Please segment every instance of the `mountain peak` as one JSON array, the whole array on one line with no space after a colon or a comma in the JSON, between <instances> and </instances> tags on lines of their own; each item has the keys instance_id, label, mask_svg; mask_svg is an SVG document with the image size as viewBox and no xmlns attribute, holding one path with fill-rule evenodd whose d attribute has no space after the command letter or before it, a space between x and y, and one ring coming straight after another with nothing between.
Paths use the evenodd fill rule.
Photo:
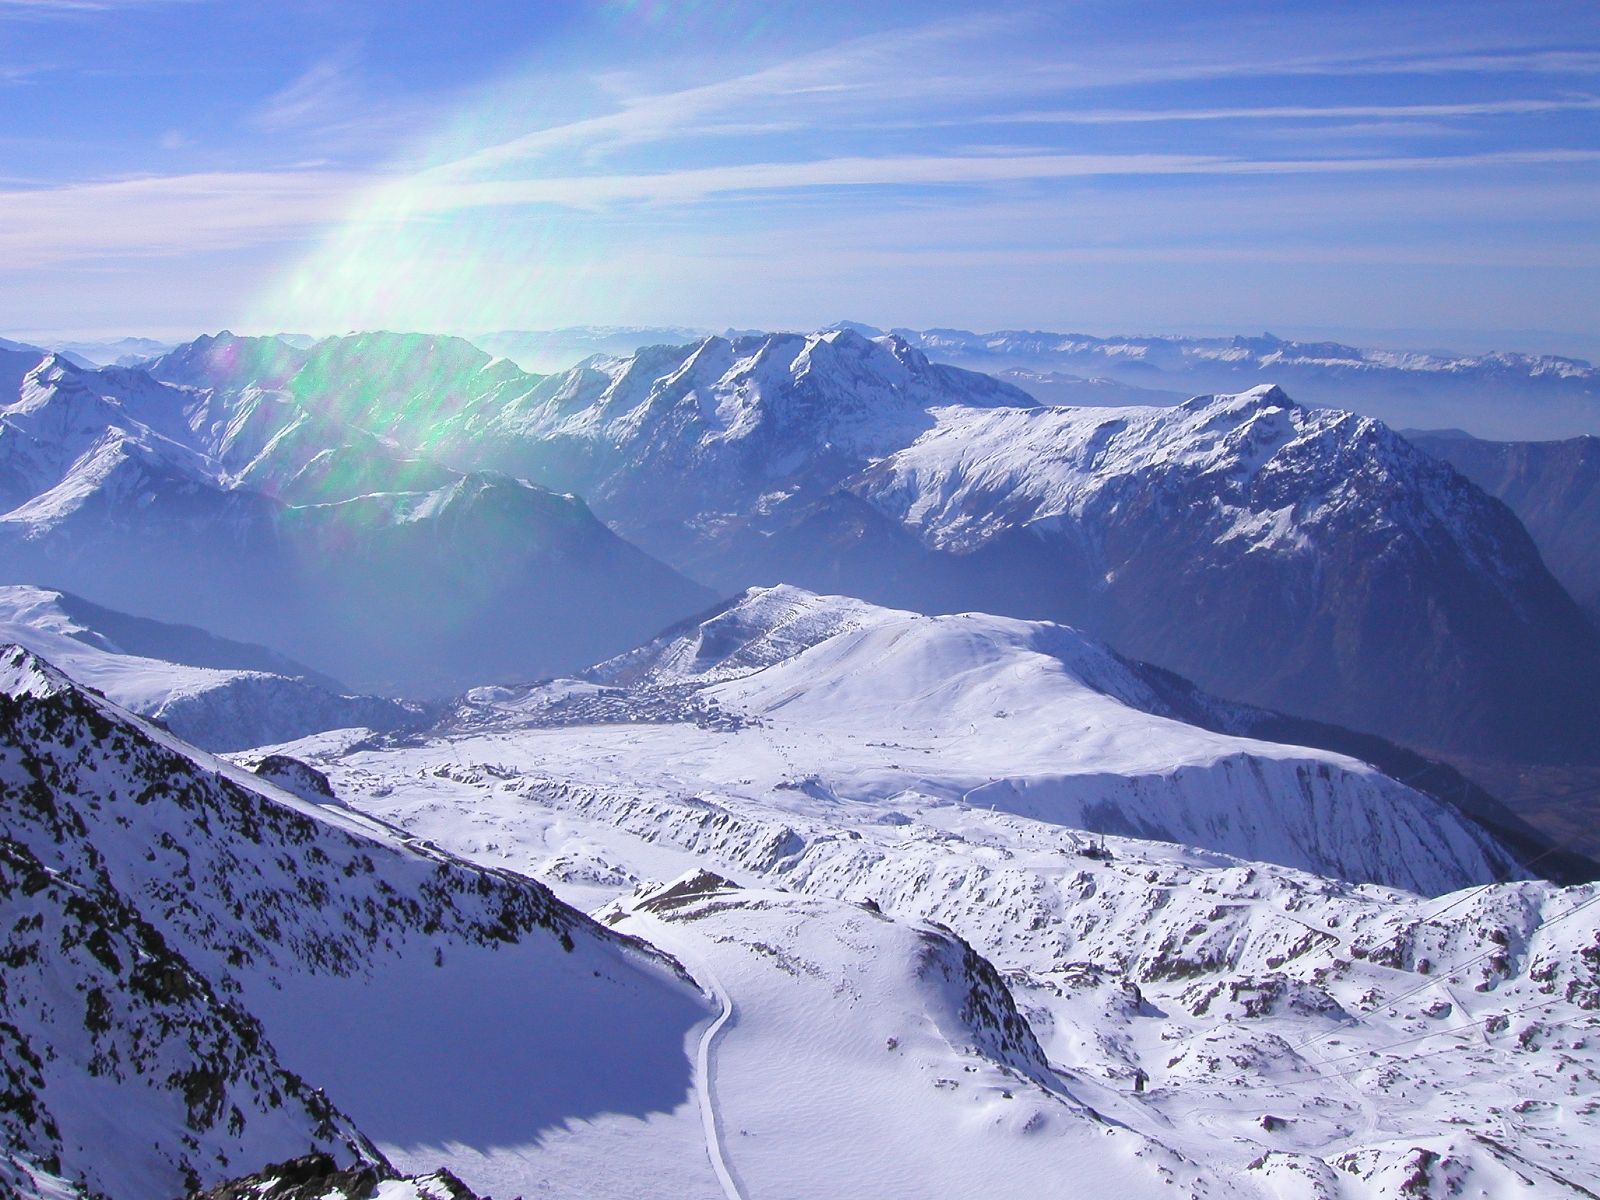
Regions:
<instances>
[{"instance_id":1,"label":"mountain peak","mask_svg":"<svg viewBox=\"0 0 1600 1200\"><path fill-rule=\"evenodd\" d=\"M1268 383L1259 385L1238 393L1219 393L1199 395L1178 406L1179 410L1196 413L1216 408L1231 412L1246 412L1267 411L1273 409L1296 409L1300 407L1280 385Z\"/></svg>"},{"instance_id":2,"label":"mountain peak","mask_svg":"<svg viewBox=\"0 0 1600 1200\"><path fill-rule=\"evenodd\" d=\"M44 698L59 695L75 690L76 686L70 679L42 658L20 645L10 643L0 645L0 693L13 699L23 697Z\"/></svg>"},{"instance_id":3,"label":"mountain peak","mask_svg":"<svg viewBox=\"0 0 1600 1200\"><path fill-rule=\"evenodd\" d=\"M86 372L66 355L57 351L47 351L35 367L28 372L24 378L24 384L31 382L40 386L65 383L72 381L81 381Z\"/></svg>"},{"instance_id":4,"label":"mountain peak","mask_svg":"<svg viewBox=\"0 0 1600 1200\"><path fill-rule=\"evenodd\" d=\"M825 327L822 332L839 331L851 331L870 339L876 339L882 337L886 331L864 323L848 320L839 320Z\"/></svg>"},{"instance_id":5,"label":"mountain peak","mask_svg":"<svg viewBox=\"0 0 1600 1200\"><path fill-rule=\"evenodd\" d=\"M1294 403L1288 394L1278 385L1274 383L1269 383L1256 386L1239 395L1239 399L1248 399L1254 402L1264 404L1290 405Z\"/></svg>"}]
</instances>

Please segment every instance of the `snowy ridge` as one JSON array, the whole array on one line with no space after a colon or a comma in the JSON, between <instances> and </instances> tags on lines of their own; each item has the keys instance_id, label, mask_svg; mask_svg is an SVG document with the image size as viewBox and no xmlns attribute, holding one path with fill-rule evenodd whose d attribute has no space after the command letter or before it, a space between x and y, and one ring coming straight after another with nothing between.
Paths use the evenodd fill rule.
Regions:
<instances>
[{"instance_id":1,"label":"snowy ridge","mask_svg":"<svg viewBox=\"0 0 1600 1200\"><path fill-rule=\"evenodd\" d=\"M928 617L783 587L751 590L726 610L595 670L597 680L668 689L692 684L709 708L753 719L770 732L737 732L738 739L785 739L784 769L766 783L806 787L841 799L882 801L906 790L1014 812L1076 828L1183 842L1235 855L1425 891L1445 890L1516 869L1501 849L1462 816L1348 758L1212 733L1181 723L1138 670L1067 627L974 614Z\"/></svg>"},{"instance_id":2,"label":"snowy ridge","mask_svg":"<svg viewBox=\"0 0 1600 1200\"><path fill-rule=\"evenodd\" d=\"M854 630L882 619L884 609L846 597L822 597L798 588L781 586L767 589L753 589L731 599L714 614L690 619L646 645L594 667L589 675L602 683L667 686L709 684L739 678L782 661L839 633Z\"/></svg>"},{"instance_id":3,"label":"snowy ridge","mask_svg":"<svg viewBox=\"0 0 1600 1200\"><path fill-rule=\"evenodd\" d=\"M50 357L29 372L14 403L0 405L0 518L6 583L53 583L126 610L158 613L240 639L278 646L320 670L370 689L443 694L502 675L530 678L610 653L711 600L711 595L611 534L578 500L500 473L450 469L429 454L454 420L537 382L459 339L377 334L327 340L304 352L275 339L243 339L224 334L179 348L144 371L114 368L88 372ZM267 740L296 736L321 716L279 721L254 698L265 686L233 684L225 720L254 720ZM165 714L213 745L239 746L190 703ZM494 633L468 642L459 631L469 624ZM309 711L316 698L305 694L293 701Z\"/></svg>"},{"instance_id":4,"label":"snowy ridge","mask_svg":"<svg viewBox=\"0 0 1600 1200\"><path fill-rule=\"evenodd\" d=\"M24 586L0 586L0 642L19 644L45 658L79 683L94 689L132 712L157 720L188 742L217 752L291 740L322 730L356 726L385 731L421 721L422 711L389 700L335 694L309 680L261 671L186 665L124 651L113 639L83 624L68 611L60 592Z\"/></svg>"},{"instance_id":5,"label":"snowy ridge","mask_svg":"<svg viewBox=\"0 0 1600 1200\"><path fill-rule=\"evenodd\" d=\"M1403 516L1437 528L1480 555L1490 552L1476 544L1474 494L1376 421L1342 412L1301 408L1276 386L1267 385L1236 396L1200 396L1175 408L997 410L983 415L956 409L942 414L939 429L867 471L853 488L942 548L968 550L1007 528L1063 520L1092 525L1098 509L1114 506L1130 488L1168 490L1176 496L1204 486L1218 512L1207 521L1217 545L1239 538L1245 547L1294 554L1312 551L1320 537L1375 531ZM1416 487L1417 509L1399 511L1374 504L1384 484ZM1484 560L1485 573L1498 580L1509 564Z\"/></svg>"},{"instance_id":6,"label":"snowy ridge","mask_svg":"<svg viewBox=\"0 0 1600 1200\"><path fill-rule=\"evenodd\" d=\"M682 1092L681 1040L702 1007L659 956L607 933L530 881L473 867L347 810L309 802L188 747L75 686L35 657L13 647L0 662L0 786L6 798L3 834L19 879L1 892L12 937L76 920L87 953L69 959L41 958L17 942L18 963L38 961L47 972L7 987L6 1019L22 1040L7 1061L46 1064L23 1084L48 1117L10 1134L10 1150L48 1171L130 1200L157 1200L316 1148L377 1156L364 1137L416 1148L487 1137L500 1146L528 1144L548 1125L620 1102L673 1106ZM532 1104L498 1107L495 1121L472 1118L476 1103L507 1071L553 1082ZM400 1086L415 1069L460 1081L452 1100ZM105 947L91 927L101 914L146 950ZM629 1064L625 1080L599 1049L621 1044ZM104 1076L117 1086L94 1101L92 1081ZM503 1013L507 989L523 994L515 1014ZM328 1100L295 1082L296 1072L326 1091ZM64 888L57 903L33 878ZM394 1061L392 1048L412 1045L407 1062ZM475 1037L447 1036L459 1020ZM383 998L413 996L397 1009Z\"/></svg>"},{"instance_id":7,"label":"snowy ridge","mask_svg":"<svg viewBox=\"0 0 1600 1200\"><path fill-rule=\"evenodd\" d=\"M755 500L757 513L794 494L817 495L872 459L906 444L933 424L930 410L939 405L1033 405L1030 397L987 376L932 364L922 354L892 339L880 345L846 330L810 335L780 334L735 339L708 338L688 347L651 347L626 360L598 360L544 380L523 398L463 420L451 439L457 453L485 454L508 469L579 490L626 531L665 525L668 517L745 512Z\"/></svg>"},{"instance_id":8,"label":"snowy ridge","mask_svg":"<svg viewBox=\"0 0 1600 1200\"><path fill-rule=\"evenodd\" d=\"M139 372L88 372L50 355L25 375L14 398L0 397L0 460L8 477L0 498L15 503L54 490L71 497L91 489L94 484L73 482L79 474L93 481L107 473L117 461L138 455L163 462L173 471L203 479L207 475L203 458L188 445L184 408L186 397Z\"/></svg>"},{"instance_id":9,"label":"snowy ridge","mask_svg":"<svg viewBox=\"0 0 1600 1200\"><path fill-rule=\"evenodd\" d=\"M1200 397L1171 409L939 410L939 427L846 482L847 489L920 537L963 580L963 591L1080 624L1133 656L1168 667L1225 696L1442 750L1568 760L1593 754L1592 728L1577 714L1591 703L1593 664L1600 667L1600 638L1545 568L1532 541L1507 510L1448 468L1373 419L1295 405L1279 388L1264 387L1236 396ZM1497 713L1462 706L1465 694Z\"/></svg>"}]
</instances>

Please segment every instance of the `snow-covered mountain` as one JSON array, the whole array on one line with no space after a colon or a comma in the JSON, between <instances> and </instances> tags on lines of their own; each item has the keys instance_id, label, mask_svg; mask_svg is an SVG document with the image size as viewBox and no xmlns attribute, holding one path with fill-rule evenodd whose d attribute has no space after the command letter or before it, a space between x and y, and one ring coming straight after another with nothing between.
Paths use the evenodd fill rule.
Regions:
<instances>
[{"instance_id":1,"label":"snow-covered mountain","mask_svg":"<svg viewBox=\"0 0 1600 1200\"><path fill-rule=\"evenodd\" d=\"M975 616L926 617L783 589L755 592L575 681L474 692L431 737L387 745L316 738L290 748L323 769L344 801L482 862L538 876L564 896L673 952L716 995L722 1014L698 1043L714 1119L706 1134L736 1194L881 1195L908 1179L917 1195L1037 1195L1041 1179L1075 1177L1086 1195L1144 1194L1147 1168L1193 1194L1385 1198L1448 1193L1580 1195L1597 1176L1595 1007L1600 1005L1596 889L1504 882L1490 843L1452 811L1347 758L1199 732L1159 713L1165 682L1059 628ZM1323 847L1322 875L1207 850L1206 845ZM1441 871L1427 889L1474 885L1433 899L1360 880L1369 862L1416 887L1428 854ZM1210 838L1175 842L1087 832L1154 816ZM999 972L994 978L945 940L938 967L914 966L942 925ZM623 1150L598 1190L615 1190L639 1160ZM1089 1113L1119 1131L1083 1141Z\"/></svg>"},{"instance_id":2,"label":"snow-covered mountain","mask_svg":"<svg viewBox=\"0 0 1600 1200\"><path fill-rule=\"evenodd\" d=\"M740 794L766 796L788 792L845 805L952 804L1014 813L1069 828L1176 842L1255 861L1272 861L1332 876L1438 893L1517 870L1508 854L1463 815L1353 760L1325 752L1211 732L1182 722L1164 697L1165 681L1066 627L974 614L932 617L781 587L751 590L724 608L591 671L589 690L559 683L520 692L470 692L458 727L478 731L581 720L585 714L699 716L702 728L665 731L631 756L664 755L647 773L706 780L709 758L722 760L711 777ZM575 778L607 778L568 764Z\"/></svg>"},{"instance_id":3,"label":"snow-covered mountain","mask_svg":"<svg viewBox=\"0 0 1600 1200\"><path fill-rule=\"evenodd\" d=\"M780 580L928 611L982 610L1067 621L1230 697L1441 751L1524 760L1568 761L1597 753L1591 714L1600 701L1600 643L1506 510L1368 417L1298 406L1272 386L1160 408L1045 407L983 376L939 366L895 336L872 342L851 328L821 334L704 341L690 347L652 347L627 360L596 361L539 382L505 403L464 407L442 435L449 453L582 493L604 520L669 563L726 591Z\"/></svg>"},{"instance_id":4,"label":"snow-covered mountain","mask_svg":"<svg viewBox=\"0 0 1600 1200\"><path fill-rule=\"evenodd\" d=\"M169 385L53 364L35 371L0 437L21 497L0 522L22 575L283 648L360 686L449 688L576 666L708 602L701 593L517 479L576 493L627 540L724 591L781 580L932 611L975 609L1069 621L1224 695L1451 753L1561 762L1591 754L1600 645L1505 511L1371 420L1297 406L1272 387L1165 408L1049 408L986 376L936 364L902 340L838 331L714 339L586 364L559 376L532 377L458 339L381 333L329 339L308 348L224 334L177 349L151 367ZM90 578L138 578L127 548L152 541L186 579L247 546L238 605L145 585L108 598ZM549 596L509 654L471 652L481 641L423 636L435 608L499 630L517 628L514 596ZM271 623L286 579L331 614L358 600L375 609L373 639L305 617ZM543 556L520 553L553 524L569 539ZM439 536L448 514L465 514L470 532ZM624 594L651 597L633 624ZM611 566L562 571L587 556ZM406 608L417 585L439 589ZM473 598L452 604L451 584Z\"/></svg>"},{"instance_id":5,"label":"snow-covered mountain","mask_svg":"<svg viewBox=\"0 0 1600 1200\"><path fill-rule=\"evenodd\" d=\"M385 732L424 721L421 709L378 697L343 695L331 682L308 677L305 669L263 648L227 642L194 629L131 618L56 591L15 585L0 587L0 643L23 645L83 686L93 688L128 710L157 721L189 743L218 752L291 740L322 730L356 727Z\"/></svg>"},{"instance_id":6,"label":"snow-covered mountain","mask_svg":"<svg viewBox=\"0 0 1600 1200\"><path fill-rule=\"evenodd\" d=\"M271 452L273 440L309 418L322 429L322 450L336 449L352 434L419 451L433 450L448 423L462 414L505 404L538 382L504 358L495 358L460 338L420 334L368 333L324 339L303 350L274 337L240 337L226 331L179 347L148 365L150 375L165 382L195 389L204 400L193 421L210 451L239 468L262 452Z\"/></svg>"},{"instance_id":7,"label":"snow-covered mountain","mask_svg":"<svg viewBox=\"0 0 1600 1200\"><path fill-rule=\"evenodd\" d=\"M465 416L448 434L452 452L583 494L601 516L640 544L674 562L697 563L716 544L768 526L767 514L818 499L852 473L932 429L940 406L1032 406L1032 398L987 376L937 365L895 339L875 343L846 330L811 335L775 334L729 340L712 336L690 346L657 346L624 360L598 360L542 381L521 398Z\"/></svg>"},{"instance_id":8,"label":"snow-covered mountain","mask_svg":"<svg viewBox=\"0 0 1600 1200\"><path fill-rule=\"evenodd\" d=\"M1142 388L1189 394L1245 390L1266 382L1281 384L1309 403L1377 416L1392 425L1418 427L1467 426L1481 436L1516 439L1575 436L1600 429L1600 369L1576 358L1504 352L1474 355L1367 349L1330 342L1298 342L1264 334L1258 337L1097 337L1085 334L1026 331L973 332L954 329L895 329L892 333L939 361L990 372L1015 370L1087 376ZM881 331L855 326L870 337Z\"/></svg>"},{"instance_id":9,"label":"snow-covered mountain","mask_svg":"<svg viewBox=\"0 0 1600 1200\"><path fill-rule=\"evenodd\" d=\"M1171 409L1026 409L946 412L936 430L864 471L845 486L965 573L967 602L1079 623L1125 652L1171 668L1220 694L1440 750L1562 761L1596 754L1593 713L1600 710L1600 638L1542 563L1530 538L1507 509L1373 419L1300 407L1274 387L1236 396L1201 397Z\"/></svg>"},{"instance_id":10,"label":"snow-covered mountain","mask_svg":"<svg viewBox=\"0 0 1600 1200\"><path fill-rule=\"evenodd\" d=\"M48 354L44 350L24 344L0 339L0 396L9 397L17 395L26 376L39 365Z\"/></svg>"},{"instance_id":11,"label":"snow-covered mountain","mask_svg":"<svg viewBox=\"0 0 1600 1200\"><path fill-rule=\"evenodd\" d=\"M1446 461L1488 493L1505 502L1528 529L1552 573L1596 620L1600 623L1600 437L1588 436L1548 442L1491 442L1454 432L1407 431L1405 437L1429 453Z\"/></svg>"},{"instance_id":12,"label":"snow-covered mountain","mask_svg":"<svg viewBox=\"0 0 1600 1200\"><path fill-rule=\"evenodd\" d=\"M1442 802L1448 771L1379 740L1238 703L1240 697L1477 752L1572 759L1593 748L1595 636L1506 508L1372 419L1296 406L1275 388L1160 407L1055 408L893 339L846 331L701 339L538 378L459 339L373 333L312 343L221 335L174 349L151 368L94 370L36 351L0 411L1 635L31 644L0 650L0 1185L30 1200L146 1200L208 1187L217 1200L468 1200L467 1194L743 1200L755 1196L1231 1197L1402 1200L1431 1195L1588 1196L1600 1188L1600 893L1538 881L1475 812L1518 834L1488 798ZM271 644L342 677L468 689L422 728L376 733L350 698L270 651L93 606L57 589L74 585L103 601ZM182 727L296 739L215 759L115 701ZM603 527L584 502L632 537L740 591L722 604ZM1225 701L1066 626L1026 616L1066 617L1233 696ZM908 607L749 582L816 577ZM582 676L525 682L556 646Z\"/></svg>"},{"instance_id":13,"label":"snow-covered mountain","mask_svg":"<svg viewBox=\"0 0 1600 1200\"><path fill-rule=\"evenodd\" d=\"M595 925L531 881L471 866L338 806L313 804L203 754L78 687L26 650L0 652L0 907L4 907L6 986L0 993L8 1102L0 1119L0 1160L23 1195L47 1194L44 1176L120 1200L161 1200L315 1150L388 1166L454 1143L514 1158L549 1129L609 1113L675 1111L690 1088L682 1041L705 1009L668 961Z\"/></svg>"},{"instance_id":14,"label":"snow-covered mountain","mask_svg":"<svg viewBox=\"0 0 1600 1200\"><path fill-rule=\"evenodd\" d=\"M451 397L432 390L464 361L486 378L487 356L461 342L401 338L398 346L348 338L304 352L275 339L220 338L182 348L160 361L169 375L223 381L212 387L165 383L137 370L84 371L52 356L26 373L14 402L0 406L0 517L0 580L65 587L121 609L192 623L226 636L275 645L325 672L369 688L445 692L487 679L531 677L620 649L709 600L710 595L613 535L577 500L504 475L456 471L402 450L393 439L403 431L421 440ZM316 412L301 405L289 383L308 377L341 381L344 409L321 393ZM348 365L365 354L384 369L362 371Z\"/></svg>"}]
</instances>

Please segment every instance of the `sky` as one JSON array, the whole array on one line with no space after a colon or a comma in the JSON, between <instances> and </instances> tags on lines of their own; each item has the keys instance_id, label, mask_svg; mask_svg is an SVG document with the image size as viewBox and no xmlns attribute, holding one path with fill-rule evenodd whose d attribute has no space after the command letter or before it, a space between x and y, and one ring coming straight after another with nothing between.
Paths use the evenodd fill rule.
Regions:
<instances>
[{"instance_id":1,"label":"sky","mask_svg":"<svg viewBox=\"0 0 1600 1200\"><path fill-rule=\"evenodd\" d=\"M1512 3L907 3L432 0L0 0L0 335L23 338L402 328L464 333L588 324L811 329L843 318L890 326L1331 336L1378 344L1600 355L1600 7L1591 0Z\"/></svg>"}]
</instances>

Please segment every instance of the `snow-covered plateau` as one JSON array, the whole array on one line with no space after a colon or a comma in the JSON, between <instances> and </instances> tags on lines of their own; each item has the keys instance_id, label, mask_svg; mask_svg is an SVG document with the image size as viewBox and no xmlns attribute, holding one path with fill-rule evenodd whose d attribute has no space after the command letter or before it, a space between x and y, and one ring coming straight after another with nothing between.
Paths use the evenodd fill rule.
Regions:
<instances>
[{"instance_id":1,"label":"snow-covered plateau","mask_svg":"<svg viewBox=\"0 0 1600 1200\"><path fill-rule=\"evenodd\" d=\"M716 1179L695 1196L1179 1195L1356 1197L1589 1195L1599 1181L1600 889L1532 882L1462 816L1351 759L1202 732L1168 718L1140 670L1064 628L972 615L932 618L782 588L756 591L576 680L473 691L428 737L393 739L327 734L280 748L325 772L341 802L473 861L542 880L567 901L670 951L715 999L720 1014L697 1044L704 1134ZM468 1152L445 1159L468 1183L504 1191L518 1180ZM560 1164L585 1151L571 1130L547 1142ZM605 1171L630 1161L613 1147ZM402 1154L406 1171L432 1165Z\"/></svg>"}]
</instances>

